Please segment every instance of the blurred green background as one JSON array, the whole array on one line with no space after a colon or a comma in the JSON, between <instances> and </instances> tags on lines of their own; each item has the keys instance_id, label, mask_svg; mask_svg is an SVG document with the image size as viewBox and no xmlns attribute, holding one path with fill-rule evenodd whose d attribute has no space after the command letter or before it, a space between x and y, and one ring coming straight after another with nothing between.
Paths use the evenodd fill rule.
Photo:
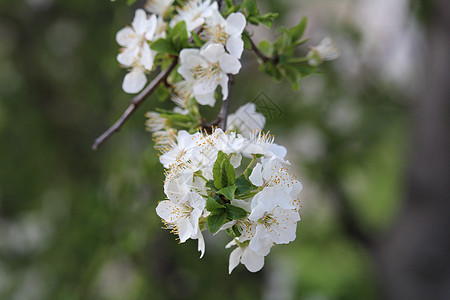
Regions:
<instances>
[{"instance_id":1,"label":"blurred green background","mask_svg":"<svg viewBox=\"0 0 450 300\"><path fill-rule=\"evenodd\" d=\"M409 77L414 56L408 51L395 54L393 50L413 45L420 37L421 23L415 21L407 1L381 1L388 6L375 9L371 1L290 1L258 0L262 12L280 12L276 25L292 26L306 14L310 20L307 33L313 46L326 35L332 35L343 54L338 60L321 67L322 73L303 80L299 91L292 91L288 83L277 83L260 73L253 52L243 56L243 68L232 91L232 110L263 95L280 106L282 114L268 118L266 126L288 150L288 157L304 185L302 220L299 224L295 243L274 247L262 271L253 275L241 265L228 276L228 250L223 249L228 240L226 236L206 237L206 255L200 261L195 240L179 245L174 235L165 230L155 212L156 203L165 198L162 191L163 169L152 146L151 135L144 130L145 112L158 106L171 107L172 103L159 103L155 96L148 99L123 129L97 151L90 150L93 140L118 118L131 98L120 89L125 72L115 60L119 47L115 41L115 32L131 22L135 8L142 6L142 1L130 8L124 1L60 0L1 0L0 8L0 299L303 299L307 300L338 299L376 299L380 297L371 244L366 235L384 231L393 222L401 206L411 131L408 114L414 81ZM370 21L385 13L394 2L399 4L392 15L384 18L393 36L389 36ZM416 28L407 42L400 45L390 43L399 40L394 31L402 32L405 23ZM255 29L255 39L273 38L269 30ZM219 109L208 111L212 117Z\"/></svg>"}]
</instances>

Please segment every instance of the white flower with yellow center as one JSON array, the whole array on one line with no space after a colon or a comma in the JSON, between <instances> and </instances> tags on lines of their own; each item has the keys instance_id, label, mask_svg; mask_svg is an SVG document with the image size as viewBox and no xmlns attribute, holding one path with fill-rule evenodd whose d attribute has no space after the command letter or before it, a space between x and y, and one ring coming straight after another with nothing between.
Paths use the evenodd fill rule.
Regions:
<instances>
[{"instance_id":1,"label":"white flower with yellow center","mask_svg":"<svg viewBox=\"0 0 450 300\"><path fill-rule=\"evenodd\" d=\"M117 33L116 38L118 44L122 46L121 52L117 57L118 62L127 68L131 68L130 72L125 76L122 87L125 92L130 93L137 93L145 86L147 79L145 72L146 70L150 71L153 66L154 59L156 52L150 49L148 42L149 41L153 40L157 24L157 20L155 14L148 18L144 10L138 9L135 13L131 28L127 27L122 29Z\"/></svg>"},{"instance_id":2,"label":"white flower with yellow center","mask_svg":"<svg viewBox=\"0 0 450 300\"><path fill-rule=\"evenodd\" d=\"M265 124L265 117L260 113L256 112L256 105L253 103L247 103L239 108L235 113L228 115L227 130L236 130L245 137L249 138L252 132L256 132L262 130Z\"/></svg>"},{"instance_id":3,"label":"white flower with yellow center","mask_svg":"<svg viewBox=\"0 0 450 300\"><path fill-rule=\"evenodd\" d=\"M188 0L183 7L177 9L178 16L177 14L170 23L171 27L175 26L178 22L184 21L186 22L186 26L188 33L204 24L206 17L211 14L212 5L210 0Z\"/></svg>"},{"instance_id":4,"label":"white flower with yellow center","mask_svg":"<svg viewBox=\"0 0 450 300\"><path fill-rule=\"evenodd\" d=\"M287 151L285 147L278 145L274 142L274 136L269 133L265 133L259 130L255 130L251 132L250 131L249 136L250 136L245 147L244 146L242 151L244 156L250 157L254 154L260 154L265 156L263 157L271 158L274 156L279 160L283 161L287 153Z\"/></svg>"},{"instance_id":5,"label":"white flower with yellow center","mask_svg":"<svg viewBox=\"0 0 450 300\"><path fill-rule=\"evenodd\" d=\"M313 66L318 66L324 61L330 61L336 59L341 55L339 50L331 38L332 37L325 37L317 46L311 47L307 55L308 63Z\"/></svg>"},{"instance_id":6,"label":"white flower with yellow center","mask_svg":"<svg viewBox=\"0 0 450 300\"><path fill-rule=\"evenodd\" d=\"M188 161L199 154L196 148L197 144L196 142L201 134L197 133L193 135L184 130L180 130L177 135L176 142L173 142L168 149L166 149L165 153L160 156L160 161L164 168L168 168L175 164L175 165L179 165L184 163Z\"/></svg>"},{"instance_id":7,"label":"white flower with yellow center","mask_svg":"<svg viewBox=\"0 0 450 300\"><path fill-rule=\"evenodd\" d=\"M204 241L199 225L199 220L202 215L205 208L206 202L204 198L195 192L189 192L181 199L171 199L159 202L156 211L159 217L161 217L166 224L168 228L173 230L179 237L181 243L183 243L190 238L199 240L199 249L202 257L204 253Z\"/></svg>"},{"instance_id":8,"label":"white flower with yellow center","mask_svg":"<svg viewBox=\"0 0 450 300\"><path fill-rule=\"evenodd\" d=\"M237 241L237 239L233 239L230 243L226 245L226 249L236 245L238 247L232 251L230 255L229 264L229 275L237 265L241 263L251 272L256 272L262 269L264 265L264 258L269 252L273 244L272 242L267 243L265 247L263 247L258 251L254 251L249 247L247 243L242 244Z\"/></svg>"},{"instance_id":9,"label":"white flower with yellow center","mask_svg":"<svg viewBox=\"0 0 450 300\"><path fill-rule=\"evenodd\" d=\"M274 157L273 159L267 160L262 164L258 163L253 170L249 178L250 181L256 186L257 186L263 189L255 195L251 203L251 213L248 219L255 221L259 220L265 213L272 210L278 206L284 209L295 209L296 205L295 202L302 188L301 184L295 177L295 176L289 173L287 166L282 163Z\"/></svg>"},{"instance_id":10,"label":"white flower with yellow center","mask_svg":"<svg viewBox=\"0 0 450 300\"><path fill-rule=\"evenodd\" d=\"M277 207L272 210L264 214L257 222L255 236L250 240L249 247L256 252L264 250L269 243L282 244L286 244L295 240L296 236L296 232L297 222L300 221L300 214L295 210L288 210Z\"/></svg>"},{"instance_id":11,"label":"white flower with yellow center","mask_svg":"<svg viewBox=\"0 0 450 300\"><path fill-rule=\"evenodd\" d=\"M211 44L201 50L195 49L183 49L180 53L180 61L181 65L177 71L183 76L186 81L193 83L193 95L199 104L214 106L215 102L214 93L218 85L222 87L223 100L227 99L228 95L228 83L229 79L227 74L237 74L241 67L239 60L235 57L225 52L223 45L219 44Z\"/></svg>"},{"instance_id":12,"label":"white flower with yellow center","mask_svg":"<svg viewBox=\"0 0 450 300\"><path fill-rule=\"evenodd\" d=\"M244 43L241 36L246 26L246 17L241 13L231 13L225 20L215 5L211 11L211 15L206 18L206 22L201 33L201 38L205 40L207 44L216 43L224 45L229 53L237 58L241 57L244 47Z\"/></svg>"}]
</instances>

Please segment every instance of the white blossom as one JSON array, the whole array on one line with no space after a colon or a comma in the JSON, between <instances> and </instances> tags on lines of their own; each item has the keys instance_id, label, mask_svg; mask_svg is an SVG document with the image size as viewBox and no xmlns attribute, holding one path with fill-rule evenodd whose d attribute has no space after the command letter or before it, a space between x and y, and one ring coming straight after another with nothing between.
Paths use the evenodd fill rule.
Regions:
<instances>
[{"instance_id":1,"label":"white blossom","mask_svg":"<svg viewBox=\"0 0 450 300\"><path fill-rule=\"evenodd\" d=\"M252 200L251 205L252 210L249 219L255 221L259 220L264 214L278 206L284 209L296 209L296 204L295 203L299 194L302 189L302 185L293 175L288 172L288 167L274 157L271 159L266 161L262 164L258 163L253 170L249 178L249 179L254 185L264 188L256 194Z\"/></svg>"},{"instance_id":2,"label":"white blossom","mask_svg":"<svg viewBox=\"0 0 450 300\"><path fill-rule=\"evenodd\" d=\"M166 168L174 164L180 165L181 164L188 161L191 158L199 154L195 151L196 141L200 134L194 135L190 135L186 130L180 130L177 135L176 141L171 144L169 149L166 150L164 154L160 156L160 161L162 165Z\"/></svg>"},{"instance_id":3,"label":"white blossom","mask_svg":"<svg viewBox=\"0 0 450 300\"><path fill-rule=\"evenodd\" d=\"M211 14L212 6L210 0L188 0L183 7L177 9L178 14L172 19L171 24L171 28L181 21L185 21L186 25L187 31L190 32L195 29L204 24L206 17ZM213 5L217 5L215 1Z\"/></svg>"},{"instance_id":4,"label":"white blossom","mask_svg":"<svg viewBox=\"0 0 450 300\"><path fill-rule=\"evenodd\" d=\"M201 50L195 49L183 49L180 53L180 66L177 71L183 76L186 81L193 83L193 94L199 104L214 106L215 102L214 93L218 85L222 87L223 100L227 99L228 95L228 83L229 79L227 74L237 74L241 67L239 60L235 57L225 52L223 45L217 44L211 44Z\"/></svg>"},{"instance_id":5,"label":"white blossom","mask_svg":"<svg viewBox=\"0 0 450 300\"><path fill-rule=\"evenodd\" d=\"M230 14L225 20L215 5L213 8L210 15L206 18L206 22L201 33L202 38L207 41L207 44L216 43L224 45L229 53L235 57L240 58L244 49L244 43L241 36L246 26L246 17L240 12Z\"/></svg>"},{"instance_id":6,"label":"white blossom","mask_svg":"<svg viewBox=\"0 0 450 300\"><path fill-rule=\"evenodd\" d=\"M206 203L205 199L197 193L189 192L181 199L176 198L159 202L156 211L159 217L163 219L169 229L173 229L176 234L178 234L181 243L184 243L188 238L199 239L199 248L202 257L204 253L204 242L199 225L199 220L203 213Z\"/></svg>"},{"instance_id":7,"label":"white blossom","mask_svg":"<svg viewBox=\"0 0 450 300\"><path fill-rule=\"evenodd\" d=\"M254 251L260 251L265 249L268 243L282 244L286 244L295 240L296 236L296 232L297 222L300 221L300 214L295 210L288 210L277 207L266 213L260 218L256 224L256 229L255 236L250 241L249 246Z\"/></svg>"},{"instance_id":8,"label":"white blossom","mask_svg":"<svg viewBox=\"0 0 450 300\"><path fill-rule=\"evenodd\" d=\"M253 103L247 103L239 108L235 113L229 114L227 122L227 130L236 130L245 137L249 138L252 131L253 132L257 132L261 131L264 127L266 121L264 116L260 113L256 112L256 105Z\"/></svg>"},{"instance_id":9,"label":"white blossom","mask_svg":"<svg viewBox=\"0 0 450 300\"><path fill-rule=\"evenodd\" d=\"M130 93L137 93L145 86L147 79L145 72L146 70L150 71L153 66L154 59L156 52L150 49L148 42L152 40L154 37L157 26L157 20L155 15L153 15L148 18L144 10L137 9L131 27L122 28L117 34L116 39L119 45L123 46L117 58L118 62L124 66L131 69L129 73L125 76L122 87L125 92Z\"/></svg>"},{"instance_id":10,"label":"white blossom","mask_svg":"<svg viewBox=\"0 0 450 300\"><path fill-rule=\"evenodd\" d=\"M237 265L241 263L251 272L257 272L263 268L264 264L264 258L269 252L273 244L269 243L263 248L258 251L253 251L249 246L245 244L241 244L234 239L230 243L226 245L226 249L236 245L238 246L231 252L229 262L229 275Z\"/></svg>"},{"instance_id":11,"label":"white blossom","mask_svg":"<svg viewBox=\"0 0 450 300\"><path fill-rule=\"evenodd\" d=\"M313 66L318 66L324 61L330 61L336 59L341 55L339 50L331 38L332 37L325 37L317 46L311 47L307 55L308 63Z\"/></svg>"},{"instance_id":12,"label":"white blossom","mask_svg":"<svg viewBox=\"0 0 450 300\"><path fill-rule=\"evenodd\" d=\"M242 151L244 156L250 157L254 154L260 154L271 159L274 155L279 160L283 161L286 155L287 151L285 147L278 145L274 142L274 136L268 133L265 133L259 130L255 130L252 132L250 132L250 136L247 142Z\"/></svg>"}]
</instances>

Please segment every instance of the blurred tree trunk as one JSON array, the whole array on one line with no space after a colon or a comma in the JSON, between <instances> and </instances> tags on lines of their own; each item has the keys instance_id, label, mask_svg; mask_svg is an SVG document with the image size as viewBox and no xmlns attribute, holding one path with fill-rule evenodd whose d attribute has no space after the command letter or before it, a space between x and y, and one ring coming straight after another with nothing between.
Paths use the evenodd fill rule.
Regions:
<instances>
[{"instance_id":1,"label":"blurred tree trunk","mask_svg":"<svg viewBox=\"0 0 450 300\"><path fill-rule=\"evenodd\" d=\"M379 241L376 251L376 259L382 292L385 299L406 300L424 299L443 300L450 300L450 1L446 0L434 1L427 30L428 44L423 57L426 63L423 67L423 86L415 101L412 112L412 147L406 185L406 197L401 214L389 232Z\"/></svg>"}]
</instances>

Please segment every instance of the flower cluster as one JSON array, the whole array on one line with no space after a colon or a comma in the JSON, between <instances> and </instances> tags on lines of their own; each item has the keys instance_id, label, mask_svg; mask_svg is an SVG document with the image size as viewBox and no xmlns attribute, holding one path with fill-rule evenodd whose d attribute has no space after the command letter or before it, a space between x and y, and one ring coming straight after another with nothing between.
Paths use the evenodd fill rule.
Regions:
<instances>
[{"instance_id":1,"label":"flower cluster","mask_svg":"<svg viewBox=\"0 0 450 300\"><path fill-rule=\"evenodd\" d=\"M144 9L137 9L131 26L121 29L115 37L122 49L117 57L118 62L129 71L123 80L122 89L128 93L139 93L147 83L147 74L157 67L165 70L151 82L146 92L139 95L126 111L125 117L130 115L153 90L161 102L170 98L176 106L172 109L158 109L147 113L146 128L152 133L155 143L155 148L161 151L160 161L166 170L164 189L167 199L158 203L156 211L168 228L172 229L182 243L189 239L196 239L202 257L205 251L205 244L202 232L206 230L214 234L224 230L232 239L226 247L236 247L230 254L229 273L240 263L253 273L263 268L265 257L275 244L286 244L295 240L297 223L300 219L300 207L299 196L302 186L290 170L290 163L285 158L287 149L276 144L272 135L262 132L267 119L257 111L255 103L247 103L228 116L228 102L222 102L221 114L213 121L207 121L201 112L204 106L215 107L217 98L230 101L230 88L234 77L242 68L241 59L244 47L256 54L262 71L277 80L286 79L297 89L300 79L313 73L322 62L337 58L340 54L331 39L327 37L314 47L310 47L306 57L295 57L296 47L303 45L306 41L303 37L307 21L304 17L298 24L290 28L280 27L275 42L262 41L257 45L252 41L250 33L245 30L248 22L254 25L262 24L270 28L277 14L269 13L261 14L254 0L238 1L191 0L147 0ZM95 148L118 129L113 127L96 141ZM119 128L126 119L121 117Z\"/></svg>"},{"instance_id":2,"label":"flower cluster","mask_svg":"<svg viewBox=\"0 0 450 300\"><path fill-rule=\"evenodd\" d=\"M161 162L167 170L164 191L168 199L159 203L156 210L167 226L179 236L180 242L184 242L188 239L198 239L198 247L202 257L206 248L202 233L206 228L212 233L225 230L233 239L226 247L237 246L230 256L229 273L241 262L252 272L260 271L264 264L264 259L274 244L287 244L296 238L296 226L300 218L299 212L300 208L299 195L303 185L289 172L289 162L285 160L286 149L274 143L274 137L256 130L247 138L235 132L225 132L219 129L210 134L199 132L192 134L180 130L171 145L160 157ZM243 169L244 163L248 159L248 165ZM238 174L240 169L242 174Z\"/></svg>"},{"instance_id":3,"label":"flower cluster","mask_svg":"<svg viewBox=\"0 0 450 300\"><path fill-rule=\"evenodd\" d=\"M150 16L142 9L137 9L131 28L127 27L117 32L116 41L123 47L117 59L124 67L130 68L130 72L125 76L123 83L123 90L128 93L136 93L143 89L147 81L145 72L152 70L157 52L149 46L158 39L166 37L166 31L177 26L180 22L184 22L189 36L193 30L201 30L200 38L206 43L200 49L194 48L182 49L179 54L181 65L178 70L179 74L190 84L191 96L195 98L199 104L213 106L215 102L214 92L219 84L222 89L223 99L227 99L228 91L227 85L228 81L228 74L237 74L241 67L239 60L244 48L244 43L241 37L247 23L244 15L239 12L230 14L225 21L218 9L218 4L209 0L187 0L183 6L177 8L175 14L166 22L164 17L168 12L174 0L149 0L146 5L146 9L150 12Z\"/></svg>"}]
</instances>

